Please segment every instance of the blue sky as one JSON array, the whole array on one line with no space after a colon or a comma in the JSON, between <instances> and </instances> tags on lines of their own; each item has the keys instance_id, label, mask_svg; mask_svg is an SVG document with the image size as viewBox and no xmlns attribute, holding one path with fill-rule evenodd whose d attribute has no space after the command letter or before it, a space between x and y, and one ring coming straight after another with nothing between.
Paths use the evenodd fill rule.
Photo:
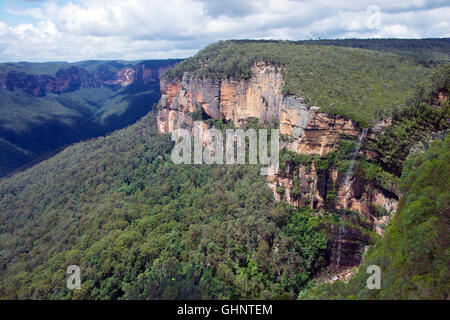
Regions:
<instances>
[{"instance_id":1,"label":"blue sky","mask_svg":"<svg viewBox=\"0 0 450 320\"><path fill-rule=\"evenodd\" d=\"M47 1L37 0L0 0L0 21L4 22L9 25L16 25L20 23L35 23L39 20L31 16L27 16L20 14L29 9L40 8L42 4ZM65 5L70 1L66 0L61 0L59 1L54 1L58 3L58 4ZM71 2L77 2L76 0Z\"/></svg>"},{"instance_id":2,"label":"blue sky","mask_svg":"<svg viewBox=\"0 0 450 320\"><path fill-rule=\"evenodd\" d=\"M124 59L181 58L191 56L211 42L226 39L282 39L295 40L325 38L399 38L450 37L450 0L322 0L311 1L297 0L71 0L0 0L0 61L48 61L57 60L76 61L90 59Z\"/></svg>"}]
</instances>

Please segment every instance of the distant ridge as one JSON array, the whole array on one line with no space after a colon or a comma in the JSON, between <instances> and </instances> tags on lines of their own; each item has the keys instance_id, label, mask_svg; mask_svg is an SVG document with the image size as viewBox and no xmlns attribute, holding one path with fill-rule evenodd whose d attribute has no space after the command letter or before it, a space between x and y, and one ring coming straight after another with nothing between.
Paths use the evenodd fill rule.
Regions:
<instances>
[{"instance_id":1,"label":"distant ridge","mask_svg":"<svg viewBox=\"0 0 450 320\"><path fill-rule=\"evenodd\" d=\"M123 61L118 60L106 61L93 60L70 63L62 62L32 63L28 62L8 63L0 63L0 177L45 157L64 146L83 140L105 134L133 123L150 111L160 98L159 79L161 74L182 60L178 59Z\"/></svg>"}]
</instances>

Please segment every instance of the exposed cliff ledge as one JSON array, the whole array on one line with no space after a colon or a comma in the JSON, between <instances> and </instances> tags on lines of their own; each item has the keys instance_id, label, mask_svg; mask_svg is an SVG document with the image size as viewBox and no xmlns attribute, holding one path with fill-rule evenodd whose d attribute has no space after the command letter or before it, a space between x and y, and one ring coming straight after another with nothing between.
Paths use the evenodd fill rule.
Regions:
<instances>
[{"instance_id":1,"label":"exposed cliff ledge","mask_svg":"<svg viewBox=\"0 0 450 320\"><path fill-rule=\"evenodd\" d=\"M302 99L288 97L283 100L283 107L281 112L280 129L280 134L284 134L291 137L291 141L283 146L287 146L290 150L299 154L316 155L324 156L332 151L336 151L338 147L340 136L343 135L358 137L361 133L357 124L353 121L337 115L330 115L326 113L321 113L319 107L312 107L308 110Z\"/></svg>"},{"instance_id":2,"label":"exposed cliff ledge","mask_svg":"<svg viewBox=\"0 0 450 320\"><path fill-rule=\"evenodd\" d=\"M158 128L161 133L169 133L177 128L191 126L193 122L190 114L196 111L204 111L210 118L230 120L238 127L247 119L256 118L260 124L276 121L280 121L280 134L290 136L290 142L281 144L298 153L323 156L336 149L341 133L357 137L361 133L357 123L339 116L320 112L320 108L312 107L308 109L302 98L283 96L282 91L284 80L281 72L275 67L261 62L252 67L252 78L243 80L199 78L193 76L189 73L185 73L180 81L169 82L163 79L161 83L162 97L160 101L161 109L158 114Z\"/></svg>"}]
</instances>

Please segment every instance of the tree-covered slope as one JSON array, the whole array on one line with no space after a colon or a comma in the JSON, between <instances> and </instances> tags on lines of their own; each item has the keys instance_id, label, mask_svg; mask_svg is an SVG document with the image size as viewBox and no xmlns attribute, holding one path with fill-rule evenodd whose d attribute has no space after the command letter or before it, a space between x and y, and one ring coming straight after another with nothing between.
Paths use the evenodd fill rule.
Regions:
<instances>
[{"instance_id":1,"label":"tree-covered slope","mask_svg":"<svg viewBox=\"0 0 450 320\"><path fill-rule=\"evenodd\" d=\"M51 63L0 63L0 76L1 80L0 99L0 178L9 173L64 146L89 138L105 134L133 123L150 111L160 98L159 80L158 76L159 70L177 62L179 60L131 61L85 61L74 63L55 62ZM135 68L136 74L145 68L141 73L154 71L154 79L146 81L137 76L134 82L123 88L118 84L104 84L100 85L101 81L115 77L116 73L125 68ZM49 87L62 88L63 92L44 91ZM46 81L39 90L39 81ZM76 70L71 74L64 73L68 70ZM69 82L69 87L63 87Z\"/></svg>"},{"instance_id":2,"label":"tree-covered slope","mask_svg":"<svg viewBox=\"0 0 450 320\"><path fill-rule=\"evenodd\" d=\"M443 141L436 140L426 152L413 154L409 157L403 170L402 179L402 191L404 195L399 204L399 209L388 228L384 237L380 242L370 249L365 259L365 263L359 267L359 271L347 284L340 282L325 285L311 289L300 297L307 299L449 299L449 285L450 237L448 231L450 227L450 172L449 168L450 158L450 136ZM369 265L378 265L381 269L381 289L369 290L366 286L366 280L369 276L365 271Z\"/></svg>"},{"instance_id":3,"label":"tree-covered slope","mask_svg":"<svg viewBox=\"0 0 450 320\"><path fill-rule=\"evenodd\" d=\"M120 299L262 298L295 297L318 270L324 265L327 237L323 217L310 217L308 210L297 211L275 201L257 167L245 165L225 166L206 166L174 165L170 158L171 142L169 137L157 134L154 116L151 112L136 124L103 137L73 145L52 158L0 182L0 298L65 299L69 298ZM66 287L66 267L73 264L80 266L82 273L82 290L71 292Z\"/></svg>"},{"instance_id":4,"label":"tree-covered slope","mask_svg":"<svg viewBox=\"0 0 450 320\"><path fill-rule=\"evenodd\" d=\"M307 43L321 45L329 45L349 47L389 52L414 59L417 62L425 66L445 64L450 63L450 38L443 38L413 39L364 39L322 40L315 40L299 41L302 43Z\"/></svg>"},{"instance_id":5,"label":"tree-covered slope","mask_svg":"<svg viewBox=\"0 0 450 320\"><path fill-rule=\"evenodd\" d=\"M286 82L284 89L284 94L293 94L305 98L308 105L319 105L322 111L340 114L357 121L364 127L374 123L384 115L389 114L397 107L402 106L416 85L434 71L435 66L448 60L450 56L449 46L443 46L442 41L436 40L414 40L419 44L426 41L426 46L421 47L423 53L419 57L438 51L441 58L436 60L436 64L427 64L409 55L414 49L405 50L406 54L393 53L388 50L374 50L369 46L364 49L344 46L351 46L348 40L342 40L342 45L333 45L341 40L327 44L319 41L298 42L284 41L223 41L210 45L195 56L182 62L166 74L169 79L179 78L184 72L189 71L195 75L222 78L234 77L238 79L251 77L250 67L256 61L266 61L282 67Z\"/></svg>"},{"instance_id":6,"label":"tree-covered slope","mask_svg":"<svg viewBox=\"0 0 450 320\"><path fill-rule=\"evenodd\" d=\"M450 63L443 66L417 86L413 95L408 100L406 109L395 111L392 118L392 125L388 127L376 142L372 143L367 147L375 152L380 156L376 159L382 166L386 170L399 176L401 175L403 164L412 147L420 140L427 137L431 132L446 130L450 129L450 102L449 98L450 86Z\"/></svg>"}]
</instances>

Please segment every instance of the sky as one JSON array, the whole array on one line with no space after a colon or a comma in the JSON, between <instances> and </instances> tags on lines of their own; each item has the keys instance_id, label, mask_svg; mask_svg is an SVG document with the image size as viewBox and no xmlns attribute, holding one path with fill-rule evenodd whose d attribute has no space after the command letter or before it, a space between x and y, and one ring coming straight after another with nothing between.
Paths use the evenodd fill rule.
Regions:
<instances>
[{"instance_id":1,"label":"sky","mask_svg":"<svg viewBox=\"0 0 450 320\"><path fill-rule=\"evenodd\" d=\"M450 0L318 0L314 1L292 0L71 0L52 1L44 0L0 0L0 62L15 61L76 61L92 59L117 59L128 60L174 58L183 58L191 56L209 44L220 40L233 39L279 39L288 40L352 38L399 38L450 37Z\"/></svg>"}]
</instances>

